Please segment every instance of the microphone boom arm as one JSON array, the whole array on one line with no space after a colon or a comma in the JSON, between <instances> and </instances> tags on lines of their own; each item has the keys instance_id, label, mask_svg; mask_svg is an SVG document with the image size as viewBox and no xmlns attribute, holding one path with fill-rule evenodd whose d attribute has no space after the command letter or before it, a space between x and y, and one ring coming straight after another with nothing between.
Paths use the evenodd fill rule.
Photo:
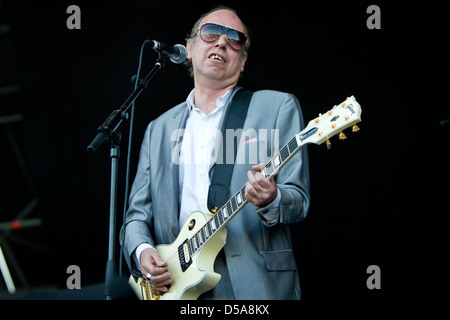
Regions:
<instances>
[{"instance_id":1,"label":"microphone boom arm","mask_svg":"<svg viewBox=\"0 0 450 320\"><path fill-rule=\"evenodd\" d=\"M117 144L120 143L120 134L118 130L124 120L128 120L128 110L132 104L136 99L148 85L149 82L157 72L163 68L165 64L165 60L158 52L159 58L155 61L155 65L144 79L134 79L139 82L136 87L118 110L114 110L97 130L98 132L96 136L92 141L87 148L87 152L93 153L108 139Z\"/></svg>"}]
</instances>

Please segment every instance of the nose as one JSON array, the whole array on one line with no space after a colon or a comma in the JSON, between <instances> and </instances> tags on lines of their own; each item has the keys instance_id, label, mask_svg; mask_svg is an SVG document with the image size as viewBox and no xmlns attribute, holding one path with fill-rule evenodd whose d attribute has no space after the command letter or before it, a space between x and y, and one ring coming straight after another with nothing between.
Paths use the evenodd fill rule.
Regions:
<instances>
[{"instance_id":1,"label":"nose","mask_svg":"<svg viewBox=\"0 0 450 320\"><path fill-rule=\"evenodd\" d=\"M217 47L224 49L226 48L227 44L226 34L222 34L217 41L215 45Z\"/></svg>"}]
</instances>

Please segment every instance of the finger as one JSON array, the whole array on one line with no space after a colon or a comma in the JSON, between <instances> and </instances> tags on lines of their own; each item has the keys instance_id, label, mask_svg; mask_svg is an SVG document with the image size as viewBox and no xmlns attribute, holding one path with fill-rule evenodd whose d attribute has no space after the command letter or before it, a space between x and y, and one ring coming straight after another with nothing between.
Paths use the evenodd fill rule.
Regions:
<instances>
[{"instance_id":1,"label":"finger","mask_svg":"<svg viewBox=\"0 0 450 320\"><path fill-rule=\"evenodd\" d=\"M155 287L156 290L163 292L167 292L168 290L169 289L165 286L161 287Z\"/></svg>"},{"instance_id":2,"label":"finger","mask_svg":"<svg viewBox=\"0 0 450 320\"><path fill-rule=\"evenodd\" d=\"M171 285L174 283L174 279L170 277L169 278L159 281L153 281L152 279L152 283L155 288L160 291L168 291L169 285Z\"/></svg>"},{"instance_id":3,"label":"finger","mask_svg":"<svg viewBox=\"0 0 450 320\"><path fill-rule=\"evenodd\" d=\"M153 259L151 258L147 259L143 259L145 260L141 261L141 266L143 270L145 267L146 272L148 272L152 275L159 275L167 271L168 270L167 265L161 266L156 265Z\"/></svg>"},{"instance_id":4,"label":"finger","mask_svg":"<svg viewBox=\"0 0 450 320\"><path fill-rule=\"evenodd\" d=\"M256 180L256 179L253 173L249 171L248 176L249 180L246 185L246 193L245 197L252 203L259 197L259 193L261 190L261 188Z\"/></svg>"},{"instance_id":5,"label":"finger","mask_svg":"<svg viewBox=\"0 0 450 320\"><path fill-rule=\"evenodd\" d=\"M247 172L248 182L253 185L256 181L254 173L251 171L249 171Z\"/></svg>"},{"instance_id":6,"label":"finger","mask_svg":"<svg viewBox=\"0 0 450 320\"><path fill-rule=\"evenodd\" d=\"M254 189L253 188L253 187L250 182L247 182L245 186L245 195L246 199L250 200L250 198L249 197L254 195L255 193Z\"/></svg>"},{"instance_id":7,"label":"finger","mask_svg":"<svg viewBox=\"0 0 450 320\"><path fill-rule=\"evenodd\" d=\"M269 179L268 179L259 173L256 173L255 175L255 179L257 183L261 188L260 192L261 191L269 189L274 189L272 188L276 187L276 183L274 177L272 177Z\"/></svg>"},{"instance_id":8,"label":"finger","mask_svg":"<svg viewBox=\"0 0 450 320\"><path fill-rule=\"evenodd\" d=\"M165 285L169 283L169 279L171 279L171 272L169 271L167 271L159 275L152 275L151 280L155 285Z\"/></svg>"},{"instance_id":9,"label":"finger","mask_svg":"<svg viewBox=\"0 0 450 320\"><path fill-rule=\"evenodd\" d=\"M153 277L162 275L168 271L167 268L154 267L150 267L149 273L152 275L152 280L153 278Z\"/></svg>"},{"instance_id":10,"label":"finger","mask_svg":"<svg viewBox=\"0 0 450 320\"><path fill-rule=\"evenodd\" d=\"M167 263L164 261L156 250L152 248L148 248L143 251L144 259L148 261L150 261L150 263L156 267L158 267L163 268L167 266Z\"/></svg>"},{"instance_id":11,"label":"finger","mask_svg":"<svg viewBox=\"0 0 450 320\"><path fill-rule=\"evenodd\" d=\"M260 172L264 166L264 163L260 163L256 165L253 165L252 168L254 171Z\"/></svg>"},{"instance_id":12,"label":"finger","mask_svg":"<svg viewBox=\"0 0 450 320\"><path fill-rule=\"evenodd\" d=\"M141 272L145 277L148 273L152 276L160 275L166 272L167 272L167 266L161 267L155 265L151 259L143 259L145 260L141 261Z\"/></svg>"},{"instance_id":13,"label":"finger","mask_svg":"<svg viewBox=\"0 0 450 320\"><path fill-rule=\"evenodd\" d=\"M245 188L245 197L250 203L255 204L259 202L259 195L250 182L247 182Z\"/></svg>"},{"instance_id":14,"label":"finger","mask_svg":"<svg viewBox=\"0 0 450 320\"><path fill-rule=\"evenodd\" d=\"M254 173L250 171L249 170L247 174L248 176L248 181L251 185L256 193L260 193L264 191L264 186L267 186L267 184L264 177L259 173L253 174Z\"/></svg>"},{"instance_id":15,"label":"finger","mask_svg":"<svg viewBox=\"0 0 450 320\"><path fill-rule=\"evenodd\" d=\"M155 265L159 267L163 267L167 266L167 263L164 261L156 250L153 250L152 254L151 252L151 256Z\"/></svg>"},{"instance_id":16,"label":"finger","mask_svg":"<svg viewBox=\"0 0 450 320\"><path fill-rule=\"evenodd\" d=\"M155 286L155 289L159 291L166 292L169 290L169 284L165 285L167 286L158 286L160 287Z\"/></svg>"},{"instance_id":17,"label":"finger","mask_svg":"<svg viewBox=\"0 0 450 320\"><path fill-rule=\"evenodd\" d=\"M264 177L261 173L257 172L256 174L255 172L255 179L258 184L262 187L264 187L270 185L270 183L268 179Z\"/></svg>"}]
</instances>

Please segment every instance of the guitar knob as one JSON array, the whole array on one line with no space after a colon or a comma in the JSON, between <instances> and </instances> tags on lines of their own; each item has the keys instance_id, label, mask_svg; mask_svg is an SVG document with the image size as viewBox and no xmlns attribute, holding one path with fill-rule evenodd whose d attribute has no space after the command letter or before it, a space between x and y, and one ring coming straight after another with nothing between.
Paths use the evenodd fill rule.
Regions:
<instances>
[{"instance_id":1,"label":"guitar knob","mask_svg":"<svg viewBox=\"0 0 450 320\"><path fill-rule=\"evenodd\" d=\"M327 140L326 143L328 151L329 150L331 149L331 144L330 140Z\"/></svg>"},{"instance_id":2,"label":"guitar knob","mask_svg":"<svg viewBox=\"0 0 450 320\"><path fill-rule=\"evenodd\" d=\"M345 134L343 133L345 132L340 132L339 137L340 140L345 140L347 138Z\"/></svg>"},{"instance_id":3,"label":"guitar knob","mask_svg":"<svg viewBox=\"0 0 450 320\"><path fill-rule=\"evenodd\" d=\"M352 131L352 132L356 133L360 131L360 128L355 124L354 126L353 124Z\"/></svg>"}]
</instances>

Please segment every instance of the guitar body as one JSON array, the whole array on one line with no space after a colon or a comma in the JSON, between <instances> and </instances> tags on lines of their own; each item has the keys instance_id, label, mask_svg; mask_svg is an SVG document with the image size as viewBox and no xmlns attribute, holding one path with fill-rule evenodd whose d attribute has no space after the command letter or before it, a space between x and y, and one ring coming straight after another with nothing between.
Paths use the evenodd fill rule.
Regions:
<instances>
[{"instance_id":1,"label":"guitar body","mask_svg":"<svg viewBox=\"0 0 450 320\"><path fill-rule=\"evenodd\" d=\"M215 287L221 278L220 274L214 272L214 262L217 255L226 243L226 228L220 230L203 245L201 249L191 256L192 262L183 272L182 266L179 260L179 249L185 240L190 238L205 225L208 220L202 212L194 212L190 216L182 228L177 238L172 244L166 245L158 245L156 248L162 259L167 262L168 268L172 275L174 282L166 293L155 291L148 280L131 276L129 282L131 286L140 299L145 300L195 300L203 293Z\"/></svg>"}]
</instances>

